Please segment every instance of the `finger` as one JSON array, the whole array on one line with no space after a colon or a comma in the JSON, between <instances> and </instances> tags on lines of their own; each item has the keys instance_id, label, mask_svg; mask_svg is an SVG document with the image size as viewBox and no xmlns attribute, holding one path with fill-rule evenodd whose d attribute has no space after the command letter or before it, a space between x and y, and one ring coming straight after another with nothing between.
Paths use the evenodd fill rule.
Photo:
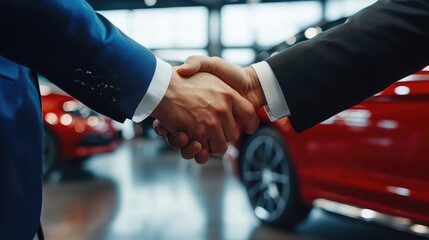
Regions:
<instances>
[{"instance_id":1,"label":"finger","mask_svg":"<svg viewBox=\"0 0 429 240\"><path fill-rule=\"evenodd\" d=\"M181 156L185 159L191 159L196 157L199 152L203 149L201 143L197 141L193 140L188 144L181 148L180 153L181 151Z\"/></svg>"},{"instance_id":2,"label":"finger","mask_svg":"<svg viewBox=\"0 0 429 240\"><path fill-rule=\"evenodd\" d=\"M186 59L185 63L178 67L177 70L178 73L183 76L190 76L200 71L202 59L201 60L200 56L191 56Z\"/></svg>"},{"instance_id":3,"label":"finger","mask_svg":"<svg viewBox=\"0 0 429 240\"><path fill-rule=\"evenodd\" d=\"M223 59L218 57L194 56L190 56L186 61L179 73L182 74L182 72L195 74L197 72L207 72L217 76L229 85L233 84L237 79L241 79L245 78L245 72L242 68Z\"/></svg>"},{"instance_id":4,"label":"finger","mask_svg":"<svg viewBox=\"0 0 429 240\"><path fill-rule=\"evenodd\" d=\"M207 162L209 158L209 154L207 149L206 148L202 148L202 149L195 157L195 161L199 164L203 164Z\"/></svg>"},{"instance_id":5,"label":"finger","mask_svg":"<svg viewBox=\"0 0 429 240\"><path fill-rule=\"evenodd\" d=\"M196 56L191 56L187 58L184 64L178 67L177 70L180 73L178 74L187 76L192 75L198 72L207 72L215 75L222 79L230 78L235 76L230 75L241 68L230 63L218 57Z\"/></svg>"},{"instance_id":6,"label":"finger","mask_svg":"<svg viewBox=\"0 0 429 240\"><path fill-rule=\"evenodd\" d=\"M236 118L243 124L244 129L246 133L251 134L255 132L258 127L259 123L259 119L253 106L249 101L242 97L238 94L235 94L233 98L233 113Z\"/></svg>"},{"instance_id":7,"label":"finger","mask_svg":"<svg viewBox=\"0 0 429 240\"><path fill-rule=\"evenodd\" d=\"M186 133L182 132L175 132L177 133L169 134L167 136L167 141L169 145L173 148L178 149L180 149L187 145L190 141L190 139L188 135Z\"/></svg>"},{"instance_id":8,"label":"finger","mask_svg":"<svg viewBox=\"0 0 429 240\"><path fill-rule=\"evenodd\" d=\"M168 130L164 128L160 122L156 119L155 121L154 119L153 126L154 129L158 135L164 137L168 135L169 134Z\"/></svg>"},{"instance_id":9,"label":"finger","mask_svg":"<svg viewBox=\"0 0 429 240\"><path fill-rule=\"evenodd\" d=\"M240 135L240 132L236 121L232 113L228 114L223 118L223 122L222 125L225 138L228 143L237 141Z\"/></svg>"},{"instance_id":10,"label":"finger","mask_svg":"<svg viewBox=\"0 0 429 240\"><path fill-rule=\"evenodd\" d=\"M221 128L217 128L213 133L208 140L209 148L209 153L212 154L223 154L226 152L227 148L227 143L222 129Z\"/></svg>"}]
</instances>

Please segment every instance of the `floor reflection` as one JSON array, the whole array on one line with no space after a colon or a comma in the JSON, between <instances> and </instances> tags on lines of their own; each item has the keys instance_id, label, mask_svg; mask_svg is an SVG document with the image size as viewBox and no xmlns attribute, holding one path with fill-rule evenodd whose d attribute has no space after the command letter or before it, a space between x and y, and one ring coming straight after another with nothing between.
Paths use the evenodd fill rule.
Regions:
<instances>
[{"instance_id":1,"label":"floor reflection","mask_svg":"<svg viewBox=\"0 0 429 240\"><path fill-rule=\"evenodd\" d=\"M90 159L81 167L67 167L55 172L45 184L42 222L48 239L75 239L132 240L136 239L155 240L200 240L213 240L306 239L379 239L383 237L390 239L421 239L417 237L381 227L327 214L319 210L313 211L310 219L293 232L280 231L260 225L258 220L253 216L243 188L237 180L227 171L221 159L212 158L207 165L200 166L191 161L182 160L177 152L169 150L161 139L153 141L134 140L123 144L114 153L95 156Z\"/></svg>"}]
</instances>

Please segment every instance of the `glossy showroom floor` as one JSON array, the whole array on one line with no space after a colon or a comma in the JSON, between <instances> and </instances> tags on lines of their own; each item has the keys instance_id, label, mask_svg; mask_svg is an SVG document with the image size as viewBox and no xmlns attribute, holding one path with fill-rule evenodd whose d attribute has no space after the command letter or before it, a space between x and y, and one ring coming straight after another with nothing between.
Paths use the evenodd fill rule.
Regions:
<instances>
[{"instance_id":1,"label":"glossy showroom floor","mask_svg":"<svg viewBox=\"0 0 429 240\"><path fill-rule=\"evenodd\" d=\"M406 240L423 239L416 236L396 231L373 224L358 221L326 213L320 210L313 210L309 219L292 232L285 232L261 226L257 219L253 216L242 187L231 174L227 164L216 158L211 159L208 164L200 166L192 162L181 159L179 154L167 149L162 139L153 141L137 140L123 143L114 153L96 156L88 160L81 169L68 167L54 173L44 185L43 226L48 240L66 240L70 239L83 240L219 240L274 240L278 239L323 240L402 239Z\"/></svg>"}]
</instances>

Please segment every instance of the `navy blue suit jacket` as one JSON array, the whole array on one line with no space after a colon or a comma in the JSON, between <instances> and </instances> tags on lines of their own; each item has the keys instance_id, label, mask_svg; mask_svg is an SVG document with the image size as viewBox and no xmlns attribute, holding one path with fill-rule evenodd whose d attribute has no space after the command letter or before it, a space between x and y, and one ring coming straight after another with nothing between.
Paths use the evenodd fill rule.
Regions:
<instances>
[{"instance_id":1,"label":"navy blue suit jacket","mask_svg":"<svg viewBox=\"0 0 429 240\"><path fill-rule=\"evenodd\" d=\"M64 90L95 110L118 121L122 121L133 116L135 110L145 94L155 72L156 60L152 53L123 34L107 20L94 12L92 8L83 0L1 0L0 5L0 24L1 28L0 45L0 61L0 239L32 239L38 228L41 206L42 166L42 126L41 106L37 80L30 69L38 71Z\"/></svg>"}]
</instances>

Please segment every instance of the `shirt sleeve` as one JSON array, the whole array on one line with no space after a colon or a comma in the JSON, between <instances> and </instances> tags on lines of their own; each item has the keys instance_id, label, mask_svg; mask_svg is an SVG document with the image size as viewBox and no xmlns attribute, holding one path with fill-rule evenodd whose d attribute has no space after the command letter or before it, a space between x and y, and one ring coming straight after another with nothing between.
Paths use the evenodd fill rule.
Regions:
<instances>
[{"instance_id":1,"label":"shirt sleeve","mask_svg":"<svg viewBox=\"0 0 429 240\"><path fill-rule=\"evenodd\" d=\"M267 106L265 106L268 116L271 121L275 121L290 115L290 111L281 88L275 75L268 63L266 61L262 61L251 66L255 71L261 84L263 91L267 101Z\"/></svg>"},{"instance_id":2,"label":"shirt sleeve","mask_svg":"<svg viewBox=\"0 0 429 240\"><path fill-rule=\"evenodd\" d=\"M156 57L156 68L151 82L146 93L137 108L132 119L135 122L140 122L149 116L158 105L164 96L167 89L169 85L172 73L172 66L166 62Z\"/></svg>"}]
</instances>

